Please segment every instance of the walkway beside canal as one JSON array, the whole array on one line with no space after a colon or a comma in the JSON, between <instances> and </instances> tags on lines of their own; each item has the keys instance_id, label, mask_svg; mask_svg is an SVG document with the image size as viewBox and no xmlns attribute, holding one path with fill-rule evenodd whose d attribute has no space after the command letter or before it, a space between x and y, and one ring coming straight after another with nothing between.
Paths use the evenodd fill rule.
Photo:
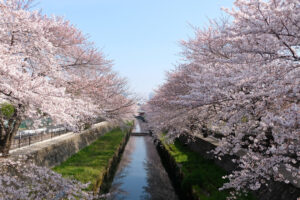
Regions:
<instances>
[{"instance_id":1,"label":"walkway beside canal","mask_svg":"<svg viewBox=\"0 0 300 200\"><path fill-rule=\"evenodd\" d=\"M12 156L25 155L27 155L31 153L39 150L52 145L63 141L73 136L74 136L74 132L70 132L56 137L55 138L51 138L47 140L43 140L43 141L32 144L33 145L23 147L16 149L11 150L10 152ZM93 124L93 128L101 127L102 126L104 127L108 125L108 122L105 121L94 125ZM78 134L80 134L79 132Z\"/></svg>"},{"instance_id":2,"label":"walkway beside canal","mask_svg":"<svg viewBox=\"0 0 300 200\"><path fill-rule=\"evenodd\" d=\"M25 156L32 160L36 165L47 167L51 167L55 166L59 164L77 152L81 149L89 145L102 135L113 129L117 125L112 122L102 122L92 126L90 129L83 131L79 133L75 133L71 132L51 139L36 143L35 144L10 151L11 157L16 158L20 156Z\"/></svg>"}]
</instances>

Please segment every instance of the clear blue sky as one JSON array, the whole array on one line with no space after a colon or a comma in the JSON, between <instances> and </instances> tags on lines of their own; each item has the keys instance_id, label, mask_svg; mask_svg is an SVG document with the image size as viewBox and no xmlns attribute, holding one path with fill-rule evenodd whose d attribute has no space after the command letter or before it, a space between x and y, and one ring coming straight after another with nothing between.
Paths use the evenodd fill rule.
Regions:
<instances>
[{"instance_id":1,"label":"clear blue sky","mask_svg":"<svg viewBox=\"0 0 300 200\"><path fill-rule=\"evenodd\" d=\"M233 0L36 0L40 3L36 6L42 9L44 13L62 16L69 20L85 33L89 35L91 41L95 42L96 46L103 50L108 59L114 60L114 70L118 71L122 76L127 77L129 84L133 91L147 98L150 92L159 85L163 83L166 71L174 68L174 64L179 61L180 57L179 55L180 49L179 41L193 36L193 31L189 24L198 27L202 27L208 24L208 18L216 18L222 14L220 7L232 7Z\"/></svg>"}]
</instances>

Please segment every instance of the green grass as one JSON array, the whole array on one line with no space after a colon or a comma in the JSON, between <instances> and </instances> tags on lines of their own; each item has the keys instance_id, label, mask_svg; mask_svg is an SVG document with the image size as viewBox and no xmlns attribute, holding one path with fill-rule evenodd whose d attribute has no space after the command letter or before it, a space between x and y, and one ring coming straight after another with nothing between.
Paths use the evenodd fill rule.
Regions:
<instances>
[{"instance_id":1,"label":"green grass","mask_svg":"<svg viewBox=\"0 0 300 200\"><path fill-rule=\"evenodd\" d=\"M206 159L196 153L191 151L185 146L181 145L179 141L175 141L173 144L168 144L162 139L163 144L169 152L174 158L177 163L181 166L181 169L184 174L184 178L182 184L182 188L192 187L193 192L199 199L204 200L225 200L228 195L229 197L229 191L219 191L218 188L220 188L226 180L222 179L222 176L226 175L226 171L218 166L211 160ZM251 195L238 198L241 200L252 200L256 199Z\"/></svg>"},{"instance_id":2,"label":"green grass","mask_svg":"<svg viewBox=\"0 0 300 200\"><path fill-rule=\"evenodd\" d=\"M134 121L132 120L127 120L126 123L128 126L133 127L134 125Z\"/></svg>"},{"instance_id":3,"label":"green grass","mask_svg":"<svg viewBox=\"0 0 300 200\"><path fill-rule=\"evenodd\" d=\"M115 129L102 136L92 144L84 148L77 153L72 156L60 165L52 169L61 174L65 177L75 179L83 183L91 183L87 189L92 190L97 181L104 172L108 165L110 159L111 159L118 148L126 133L123 132L119 129Z\"/></svg>"}]
</instances>

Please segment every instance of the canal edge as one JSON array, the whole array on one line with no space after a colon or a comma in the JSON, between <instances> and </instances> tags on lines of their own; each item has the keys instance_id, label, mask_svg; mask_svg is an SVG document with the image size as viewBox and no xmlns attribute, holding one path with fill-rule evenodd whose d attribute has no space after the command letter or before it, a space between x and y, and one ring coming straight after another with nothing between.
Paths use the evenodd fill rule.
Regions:
<instances>
[{"instance_id":1,"label":"canal edge","mask_svg":"<svg viewBox=\"0 0 300 200\"><path fill-rule=\"evenodd\" d=\"M109 192L112 182L116 172L118 166L122 157L124 151L132 132L134 126L131 126L126 132L126 134L124 138L120 144L113 157L109 160L108 165L104 172L97 181L93 189L94 193L95 194L99 194L100 196Z\"/></svg>"},{"instance_id":2,"label":"canal edge","mask_svg":"<svg viewBox=\"0 0 300 200\"><path fill-rule=\"evenodd\" d=\"M194 195L191 187L185 188L182 187L182 183L184 178L184 174L181 169L179 165L176 162L174 158L168 151L163 144L161 140L157 139L154 139L154 143L156 147L158 153L161 159L161 161L171 181L176 193L178 196L180 200L187 200L185 199L193 200L197 200L197 197Z\"/></svg>"}]
</instances>

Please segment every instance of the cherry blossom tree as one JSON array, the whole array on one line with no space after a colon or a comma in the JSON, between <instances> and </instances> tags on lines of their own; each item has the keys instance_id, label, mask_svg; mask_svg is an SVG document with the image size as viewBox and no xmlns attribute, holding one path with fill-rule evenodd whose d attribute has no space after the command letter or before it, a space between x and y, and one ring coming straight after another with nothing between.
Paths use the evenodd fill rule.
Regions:
<instances>
[{"instance_id":1,"label":"cherry blossom tree","mask_svg":"<svg viewBox=\"0 0 300 200\"><path fill-rule=\"evenodd\" d=\"M100 116L106 119L118 119L132 112L131 107L134 103L133 99L129 97L125 81L112 71L110 61L106 60L101 52L97 50L77 28L61 17L50 17L29 9L32 1L20 0L6 0L0 2L0 82L0 101L2 109L0 111L0 151L4 156L8 155L11 144L22 120L30 118L34 120L37 126L45 118L51 118L54 123L63 124L74 130L78 129L87 121L91 122L95 118Z\"/></svg>"},{"instance_id":2,"label":"cherry blossom tree","mask_svg":"<svg viewBox=\"0 0 300 200\"><path fill-rule=\"evenodd\" d=\"M224 9L230 18L217 21L211 19L209 28L195 30L195 38L182 42L185 63L180 65L179 70L172 73L173 79L168 78L166 83L158 89L154 98L149 101L147 107L149 120L158 132L167 130L170 136L177 136L181 134L207 134L207 129L215 137L220 137L219 145L215 150L216 156L231 155L238 155L239 159L233 161L239 165L239 169L228 176L229 182L222 188L234 188L240 191L247 189L256 190L270 180L281 181L299 186L300 136L300 59L300 36L300 5L298 0L272 0L268 1L256 0L236 0L234 9ZM180 77L182 73L186 74L186 78Z\"/></svg>"},{"instance_id":3,"label":"cherry blossom tree","mask_svg":"<svg viewBox=\"0 0 300 200\"><path fill-rule=\"evenodd\" d=\"M35 165L31 163L24 163L24 159L19 159L15 161L10 159L1 160L0 173L1 171L0 182L0 199L11 200L36 199L87 199L97 199L97 195L95 195L91 192L85 192L84 189L87 188L88 184L83 184L74 180L65 179L60 175L45 167L40 167Z\"/></svg>"}]
</instances>

